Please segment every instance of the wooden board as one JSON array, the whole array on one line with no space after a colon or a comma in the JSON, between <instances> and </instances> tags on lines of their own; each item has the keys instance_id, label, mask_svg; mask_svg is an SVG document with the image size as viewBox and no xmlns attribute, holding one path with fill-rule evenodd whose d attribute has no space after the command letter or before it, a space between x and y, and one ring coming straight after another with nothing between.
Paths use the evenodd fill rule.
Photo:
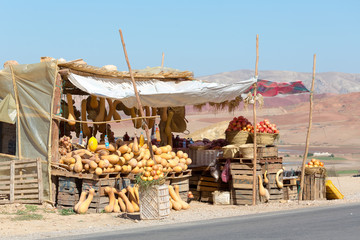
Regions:
<instances>
[{"instance_id":1,"label":"wooden board","mask_svg":"<svg viewBox=\"0 0 360 240\"><path fill-rule=\"evenodd\" d=\"M276 157L278 156L278 148L275 146L268 146L266 147L258 147L257 150L257 157L259 158Z\"/></svg>"}]
</instances>

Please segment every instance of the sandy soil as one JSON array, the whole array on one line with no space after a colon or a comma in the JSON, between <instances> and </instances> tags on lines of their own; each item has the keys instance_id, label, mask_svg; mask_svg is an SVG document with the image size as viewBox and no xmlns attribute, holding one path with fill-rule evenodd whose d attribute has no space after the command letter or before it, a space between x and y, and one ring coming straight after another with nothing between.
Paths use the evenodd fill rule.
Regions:
<instances>
[{"instance_id":1,"label":"sandy soil","mask_svg":"<svg viewBox=\"0 0 360 240\"><path fill-rule=\"evenodd\" d=\"M33 239L53 237L63 237L71 235L126 229L145 227L150 227L155 225L170 224L210 219L277 211L281 211L301 208L318 207L332 205L360 202L360 177L355 177L348 176L344 177L329 178L335 185L345 196L343 200L320 201L304 201L299 203L296 201L283 201L278 203L264 204L253 206L213 205L192 201L190 210L176 212L172 210L169 218L162 220L137 220L137 216L127 216L115 213L109 214L98 214L68 215L66 216L60 215L58 210L48 205L35 207L18 204L0 206L0 230L1 234L0 239ZM23 221L17 219L23 211L29 214L38 214L42 216L43 220L27 220Z\"/></svg>"}]
</instances>

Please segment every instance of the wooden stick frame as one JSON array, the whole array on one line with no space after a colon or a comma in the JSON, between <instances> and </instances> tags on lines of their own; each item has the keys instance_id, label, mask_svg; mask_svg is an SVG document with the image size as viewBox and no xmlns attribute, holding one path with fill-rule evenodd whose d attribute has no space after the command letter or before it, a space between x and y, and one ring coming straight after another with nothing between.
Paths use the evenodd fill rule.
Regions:
<instances>
[{"instance_id":1,"label":"wooden stick frame","mask_svg":"<svg viewBox=\"0 0 360 240\"><path fill-rule=\"evenodd\" d=\"M131 67L128 57L126 48L125 43L121 29L119 29L119 31L122 43L124 53L127 64L129 71L135 94L138 105L138 109L140 110L140 117L144 117L145 115L142 105L137 88L133 73ZM145 131L147 138L147 142L149 147L151 158L155 157L154 156L152 147L151 138L150 132L147 124L146 121L143 121L143 123L145 127Z\"/></svg>"},{"instance_id":2,"label":"wooden stick frame","mask_svg":"<svg viewBox=\"0 0 360 240\"><path fill-rule=\"evenodd\" d=\"M314 86L315 78L316 58L316 54L314 54L313 59L313 67L312 82L310 94L310 104L309 119L309 123L306 140L305 152L303 158L301 172L300 189L298 198L298 202L300 202L303 198L304 179L305 173L305 166L307 158L309 145L311 129L312 125L312 121L313 103L313 98Z\"/></svg>"},{"instance_id":3,"label":"wooden stick frame","mask_svg":"<svg viewBox=\"0 0 360 240\"><path fill-rule=\"evenodd\" d=\"M254 149L253 156L254 154L253 163L253 179L252 194L253 192L252 199L252 205L256 205L256 193L257 195L256 188L257 178L256 174L257 168L256 170L257 154L257 145L256 140L257 136L256 131L256 103L257 87L257 83L254 83L253 87L254 91L254 95L253 97L254 101L253 106L253 111L254 131L254 141L253 145ZM259 36L257 33L256 38L256 56L255 73L255 77L257 81L258 75L258 71L259 51Z\"/></svg>"}]
</instances>

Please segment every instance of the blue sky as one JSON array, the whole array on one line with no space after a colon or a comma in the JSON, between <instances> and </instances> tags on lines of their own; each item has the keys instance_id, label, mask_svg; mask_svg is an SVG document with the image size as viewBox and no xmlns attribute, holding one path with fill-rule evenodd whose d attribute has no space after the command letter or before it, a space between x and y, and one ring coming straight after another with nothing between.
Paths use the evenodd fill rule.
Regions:
<instances>
[{"instance_id":1,"label":"blue sky","mask_svg":"<svg viewBox=\"0 0 360 240\"><path fill-rule=\"evenodd\" d=\"M313 54L317 53L317 72L338 72L359 73L360 39L360 1L352 1L219 1L203 0L165 1L66 1L2 1L0 13L1 30L0 45L0 63L13 59L21 63L37 63L41 56L63 57L68 60L83 58L88 64L99 66L110 64L116 65L119 70L127 70L118 30L122 28L132 68L139 69L149 66L159 66L161 62L161 53L165 52L165 66L185 70L194 71L195 77L242 69L255 69L255 45L256 33L260 38L260 55L259 70L283 70L303 72L311 72Z\"/></svg>"}]
</instances>

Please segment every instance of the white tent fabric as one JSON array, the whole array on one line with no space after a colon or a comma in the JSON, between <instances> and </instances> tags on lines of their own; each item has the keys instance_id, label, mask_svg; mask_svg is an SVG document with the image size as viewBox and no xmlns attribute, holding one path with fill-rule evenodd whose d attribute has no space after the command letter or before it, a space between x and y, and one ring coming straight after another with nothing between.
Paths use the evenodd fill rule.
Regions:
<instances>
[{"instance_id":1,"label":"white tent fabric","mask_svg":"<svg viewBox=\"0 0 360 240\"><path fill-rule=\"evenodd\" d=\"M232 100L239 96L253 84L256 82L255 77L238 83L224 84L204 82L199 80L187 81L166 81L152 80L136 81L137 87L143 106L156 107L171 107L180 106L201 104L210 102L219 103L229 100ZM82 76L71 73L68 77L71 83L81 90L93 95L115 99L119 99L129 108L137 106L137 103L131 80L117 79L109 79L90 76Z\"/></svg>"}]
</instances>

